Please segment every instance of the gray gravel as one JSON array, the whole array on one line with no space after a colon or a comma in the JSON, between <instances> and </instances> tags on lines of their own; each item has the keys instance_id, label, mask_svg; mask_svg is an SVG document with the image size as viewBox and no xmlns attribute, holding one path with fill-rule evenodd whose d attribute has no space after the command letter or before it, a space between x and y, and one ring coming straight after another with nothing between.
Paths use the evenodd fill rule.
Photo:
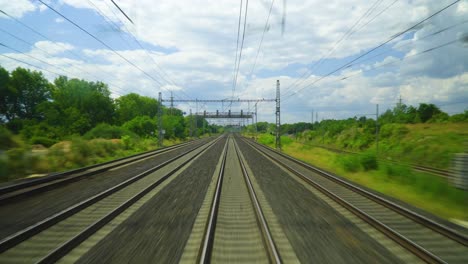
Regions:
<instances>
[{"instance_id":1,"label":"gray gravel","mask_svg":"<svg viewBox=\"0 0 468 264\"><path fill-rule=\"evenodd\" d=\"M327 204L314 195L289 175L243 142L238 140L239 145L260 186L285 232L299 259L304 263L316 262L321 263L401 263L399 259L348 220L339 214Z\"/></svg>"},{"instance_id":2,"label":"gray gravel","mask_svg":"<svg viewBox=\"0 0 468 264\"><path fill-rule=\"evenodd\" d=\"M181 256L204 198L218 161L225 143L225 138L201 156L154 197L145 204L128 219L122 223L78 260L78 263L177 263Z\"/></svg>"},{"instance_id":3,"label":"gray gravel","mask_svg":"<svg viewBox=\"0 0 468 264\"><path fill-rule=\"evenodd\" d=\"M0 206L0 239L4 238L21 230L58 212L68 207L84 200L124 181L136 175L176 156L182 154L195 146L185 146L180 149L174 150L152 158L148 159L143 162L121 168L114 171L107 171L60 187L56 189L34 195L25 199Z\"/></svg>"}]
</instances>

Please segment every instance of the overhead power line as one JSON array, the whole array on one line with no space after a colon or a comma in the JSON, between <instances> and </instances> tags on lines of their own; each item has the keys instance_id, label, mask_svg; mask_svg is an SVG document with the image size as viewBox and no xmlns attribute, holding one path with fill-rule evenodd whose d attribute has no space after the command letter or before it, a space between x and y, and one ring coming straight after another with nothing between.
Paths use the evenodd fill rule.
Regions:
<instances>
[{"instance_id":1,"label":"overhead power line","mask_svg":"<svg viewBox=\"0 0 468 264\"><path fill-rule=\"evenodd\" d=\"M57 76L62 76L62 74L44 68L30 63L13 57L4 54L0 54L0 56L2 56L15 61L18 62L22 63L29 66L33 67L45 72L48 72ZM122 94L116 91L111 91L120 96L122 96Z\"/></svg>"},{"instance_id":2,"label":"overhead power line","mask_svg":"<svg viewBox=\"0 0 468 264\"><path fill-rule=\"evenodd\" d=\"M134 23L126 13L121 9L119 5L112 0L111 1L120 11L133 25Z\"/></svg>"},{"instance_id":3,"label":"overhead power line","mask_svg":"<svg viewBox=\"0 0 468 264\"><path fill-rule=\"evenodd\" d=\"M176 83L161 67L154 59L150 53L141 43L128 28L125 23L123 23L114 11L107 3L108 2L104 2L109 9L113 14L117 20L121 22L126 31L133 40L145 53L156 67L157 68L153 68L153 69L158 76L163 80L169 84L180 87L182 87L182 86ZM192 99L189 95L182 90L181 89L181 93L186 97L190 99ZM100 10L97 6L95 7ZM158 68L159 70L155 69ZM177 94L176 97L178 97Z\"/></svg>"},{"instance_id":4,"label":"overhead power line","mask_svg":"<svg viewBox=\"0 0 468 264\"><path fill-rule=\"evenodd\" d=\"M236 45L235 62L233 71L233 75L232 92L232 98L234 95L234 84L236 80L236 76L237 64L239 47L240 33L240 28L241 24L242 16L243 0L241 0L240 3L239 13L238 24L237 38Z\"/></svg>"},{"instance_id":5,"label":"overhead power line","mask_svg":"<svg viewBox=\"0 0 468 264\"><path fill-rule=\"evenodd\" d=\"M41 33L35 29L22 22L9 14L2 10L0 10L0 12L14 21L19 24L26 28L32 32L48 41L54 45L60 48L62 47L60 45ZM68 50L66 50L67 53L88 63L90 62L87 59L80 55L72 51ZM98 80L103 78L98 77L94 74L92 74L76 65L73 66L81 69L81 71L82 71L90 76L92 76ZM101 68L101 67L97 65L95 66L107 75L112 78L115 78L115 76L111 75ZM106 82L117 88L120 90L125 91L125 90L109 81Z\"/></svg>"},{"instance_id":6,"label":"overhead power line","mask_svg":"<svg viewBox=\"0 0 468 264\"><path fill-rule=\"evenodd\" d=\"M296 88L309 78L313 71L321 65L326 58L330 57L344 40L352 36L352 35L358 31L353 29L364 19L370 15L381 2L383 0L376 0L354 23L341 37L340 39L336 41L333 45L328 51L326 55L321 56L319 60L314 63L309 70L303 73L300 78L284 89L283 94L287 94L292 89Z\"/></svg>"},{"instance_id":7,"label":"overhead power line","mask_svg":"<svg viewBox=\"0 0 468 264\"><path fill-rule=\"evenodd\" d=\"M294 94L304 89L312 87L313 85L327 77L345 68L349 65L357 61L363 57L367 55L381 47L402 35L416 28L423 23L427 21L459 2L460 2L460 0L456 0L440 9L429 16L410 27L394 35L382 43L362 54L352 60L324 75L319 78L310 84L309 84L298 90L293 93ZM289 98L293 95L290 95L286 97Z\"/></svg>"},{"instance_id":8,"label":"overhead power line","mask_svg":"<svg viewBox=\"0 0 468 264\"><path fill-rule=\"evenodd\" d=\"M162 83L150 75L135 64L129 60L124 56L115 50L107 44L91 33L77 24L77 23L73 21L46 3L42 0L37 0L40 2L50 9L51 10L66 20L85 33L97 41L117 55L125 61L141 72L146 76L157 83L162 87Z\"/></svg>"},{"instance_id":9,"label":"overhead power line","mask_svg":"<svg viewBox=\"0 0 468 264\"><path fill-rule=\"evenodd\" d=\"M249 75L252 76L253 72L254 72L259 54L259 53L261 49L265 34L267 30L268 26L269 20L272 10L275 0L272 0L271 3L268 15L265 24L260 42L257 51L252 69Z\"/></svg>"},{"instance_id":10,"label":"overhead power line","mask_svg":"<svg viewBox=\"0 0 468 264\"><path fill-rule=\"evenodd\" d=\"M242 57L242 53L244 44L246 28L247 19L248 9L248 0L246 0L246 6L244 16L244 21L242 39L239 54L239 58L237 64L237 68L235 76L233 91L232 97L234 97L234 95L237 84L238 75L240 67ZM231 105L230 106L231 108Z\"/></svg>"}]
</instances>

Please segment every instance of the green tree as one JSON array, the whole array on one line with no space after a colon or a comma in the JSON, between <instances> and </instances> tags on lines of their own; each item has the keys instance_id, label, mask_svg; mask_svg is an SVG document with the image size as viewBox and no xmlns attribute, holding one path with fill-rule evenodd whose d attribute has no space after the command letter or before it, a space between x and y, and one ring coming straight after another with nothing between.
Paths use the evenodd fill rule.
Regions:
<instances>
[{"instance_id":1,"label":"green tree","mask_svg":"<svg viewBox=\"0 0 468 264\"><path fill-rule=\"evenodd\" d=\"M42 113L38 110L38 106L42 103L48 101L50 98L51 85L40 72L33 71L17 67L9 76L7 71L0 67L0 93L1 97L0 101L1 105L1 113L2 118L9 122L15 119L42 119L43 117Z\"/></svg>"},{"instance_id":2,"label":"green tree","mask_svg":"<svg viewBox=\"0 0 468 264\"><path fill-rule=\"evenodd\" d=\"M155 120L148 116L138 116L133 119L123 124L122 127L131 131L142 137L150 137L156 134L157 126L156 120Z\"/></svg>"},{"instance_id":3,"label":"green tree","mask_svg":"<svg viewBox=\"0 0 468 264\"><path fill-rule=\"evenodd\" d=\"M417 111L417 113L422 122L424 123L431 119L434 116L438 114L442 113L442 112L438 107L433 104L429 104L421 103L418 108Z\"/></svg>"},{"instance_id":4,"label":"green tree","mask_svg":"<svg viewBox=\"0 0 468 264\"><path fill-rule=\"evenodd\" d=\"M99 82L88 82L84 80L73 79L69 80L67 77L61 76L54 81L55 87L52 93L53 101L43 104L42 107L49 125L62 127L63 134L83 134L100 123L112 123L114 116L114 103L110 96L110 92L106 84Z\"/></svg>"},{"instance_id":5,"label":"green tree","mask_svg":"<svg viewBox=\"0 0 468 264\"><path fill-rule=\"evenodd\" d=\"M134 93L131 93L120 97L116 99L116 116L118 124L122 124L128 121L133 119L138 116L148 116L151 118L155 117L159 109L159 104L157 100L153 98L148 97L139 95Z\"/></svg>"}]
</instances>

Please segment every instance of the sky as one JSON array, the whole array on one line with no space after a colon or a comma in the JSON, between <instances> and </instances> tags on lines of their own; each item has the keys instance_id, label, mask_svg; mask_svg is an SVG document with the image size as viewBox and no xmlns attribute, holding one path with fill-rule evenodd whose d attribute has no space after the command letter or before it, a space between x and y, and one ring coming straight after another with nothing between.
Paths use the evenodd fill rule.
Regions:
<instances>
[{"instance_id":1,"label":"sky","mask_svg":"<svg viewBox=\"0 0 468 264\"><path fill-rule=\"evenodd\" d=\"M280 80L281 98L281 121L285 123L327 119L336 119L375 114L377 103L381 112L394 107L401 97L403 103L416 106L420 103L433 103L451 115L468 109L468 0L326 0L249 0L238 1L228 0L157 0L114 0L132 21L131 23L110 0L62 0L56 1L0 0L0 65L10 71L18 67L40 70L51 82L59 75L107 83L114 98L133 92L156 98L161 91L164 99L169 99L172 92L175 99L274 99L276 95L276 80ZM217 103L176 103L176 106L186 111L224 111L229 105ZM275 122L275 102L260 102L258 106L258 121ZM230 106L232 111L254 111L253 103L235 103ZM458 2L424 22L419 23L453 2Z\"/></svg>"}]
</instances>

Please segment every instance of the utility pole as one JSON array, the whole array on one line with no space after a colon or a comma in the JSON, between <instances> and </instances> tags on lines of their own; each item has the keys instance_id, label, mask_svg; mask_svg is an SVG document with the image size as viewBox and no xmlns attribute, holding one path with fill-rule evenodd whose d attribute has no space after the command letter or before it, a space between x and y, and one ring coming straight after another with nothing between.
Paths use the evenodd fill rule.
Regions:
<instances>
[{"instance_id":1,"label":"utility pole","mask_svg":"<svg viewBox=\"0 0 468 264\"><path fill-rule=\"evenodd\" d=\"M170 103L171 111L170 109L170 114L173 115L173 107L174 109L173 100L174 100L173 96L173 92L171 91Z\"/></svg>"},{"instance_id":2,"label":"utility pole","mask_svg":"<svg viewBox=\"0 0 468 264\"><path fill-rule=\"evenodd\" d=\"M258 135L257 126L257 120L258 122L257 117L257 102L255 105L255 138L256 140Z\"/></svg>"},{"instance_id":3,"label":"utility pole","mask_svg":"<svg viewBox=\"0 0 468 264\"><path fill-rule=\"evenodd\" d=\"M162 102L162 94L163 93L159 92L159 103L158 120L158 146L161 147L163 146L163 137L162 120L162 113L163 109Z\"/></svg>"},{"instance_id":4,"label":"utility pole","mask_svg":"<svg viewBox=\"0 0 468 264\"><path fill-rule=\"evenodd\" d=\"M379 127L378 123L379 113L379 104L376 104L376 155L378 158L379 146Z\"/></svg>"},{"instance_id":5,"label":"utility pole","mask_svg":"<svg viewBox=\"0 0 468 264\"><path fill-rule=\"evenodd\" d=\"M190 121L190 137L193 137L193 120L192 120L193 118L192 113L192 109L190 109L190 116L189 121L190 119L189 123Z\"/></svg>"},{"instance_id":6,"label":"utility pole","mask_svg":"<svg viewBox=\"0 0 468 264\"><path fill-rule=\"evenodd\" d=\"M281 145L280 130L281 126L280 117L280 82L281 81L277 80L276 86L276 149L280 151L281 151Z\"/></svg>"},{"instance_id":7,"label":"utility pole","mask_svg":"<svg viewBox=\"0 0 468 264\"><path fill-rule=\"evenodd\" d=\"M197 125L198 125L197 123L198 119L197 121L198 106L198 99L196 99L196 105L195 120L195 131L194 129L195 134L194 132L195 137L198 137Z\"/></svg>"}]
</instances>

